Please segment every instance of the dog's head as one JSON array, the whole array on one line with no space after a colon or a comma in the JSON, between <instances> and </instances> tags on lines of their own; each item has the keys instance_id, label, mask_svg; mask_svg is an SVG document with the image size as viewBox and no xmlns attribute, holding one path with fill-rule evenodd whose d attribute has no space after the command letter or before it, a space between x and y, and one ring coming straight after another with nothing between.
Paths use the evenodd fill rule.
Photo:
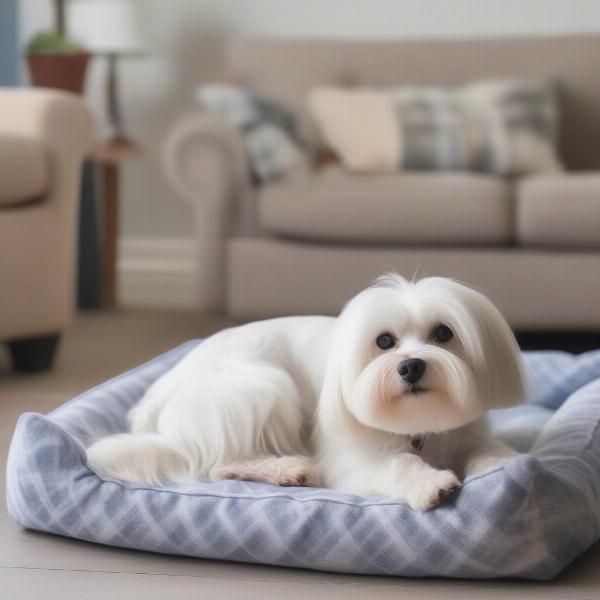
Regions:
<instances>
[{"instance_id":1,"label":"dog's head","mask_svg":"<svg viewBox=\"0 0 600 600\"><path fill-rule=\"evenodd\" d=\"M338 319L323 386L320 409L325 426L339 427L340 418L347 423L402 434L416 434L449 430L468 423L490 409L511 406L522 401L524 386L520 352L510 328L496 307L485 296L454 281L442 278L428 278L412 283L394 274L379 279L349 302Z\"/></svg>"}]
</instances>

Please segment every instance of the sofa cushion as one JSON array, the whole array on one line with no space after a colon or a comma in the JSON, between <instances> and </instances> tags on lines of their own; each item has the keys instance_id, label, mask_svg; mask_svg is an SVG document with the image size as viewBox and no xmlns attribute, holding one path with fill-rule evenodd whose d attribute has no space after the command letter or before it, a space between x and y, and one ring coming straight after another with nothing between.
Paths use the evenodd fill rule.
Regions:
<instances>
[{"instance_id":1,"label":"sofa cushion","mask_svg":"<svg viewBox=\"0 0 600 600\"><path fill-rule=\"evenodd\" d=\"M463 173L391 174L375 176L351 174L338 169L332 169L313 177L276 183L264 187L259 195L259 218L264 229L278 236L317 241L384 243L401 244L496 244L506 242L511 238L510 215L510 186L500 178Z\"/></svg>"},{"instance_id":2,"label":"sofa cushion","mask_svg":"<svg viewBox=\"0 0 600 600\"><path fill-rule=\"evenodd\" d=\"M564 248L600 248L600 172L588 173L532 176L524 179L517 186L517 235L519 244L533 246L548 246Z\"/></svg>"},{"instance_id":3,"label":"sofa cushion","mask_svg":"<svg viewBox=\"0 0 600 600\"><path fill-rule=\"evenodd\" d=\"M49 183L49 176L46 152L43 146L39 141L24 136L1 134L0 139L0 206L7 205L15 205L38 198L47 192Z\"/></svg>"}]
</instances>

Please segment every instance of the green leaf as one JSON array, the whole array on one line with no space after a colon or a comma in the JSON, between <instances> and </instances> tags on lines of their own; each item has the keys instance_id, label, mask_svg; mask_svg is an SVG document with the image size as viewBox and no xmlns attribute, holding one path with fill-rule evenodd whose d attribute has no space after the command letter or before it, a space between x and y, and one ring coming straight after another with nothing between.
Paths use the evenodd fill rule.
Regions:
<instances>
[{"instance_id":1,"label":"green leaf","mask_svg":"<svg viewBox=\"0 0 600 600\"><path fill-rule=\"evenodd\" d=\"M26 52L28 55L43 54L75 54L82 51L82 46L77 43L62 36L54 31L42 31L34 36L27 45Z\"/></svg>"}]
</instances>

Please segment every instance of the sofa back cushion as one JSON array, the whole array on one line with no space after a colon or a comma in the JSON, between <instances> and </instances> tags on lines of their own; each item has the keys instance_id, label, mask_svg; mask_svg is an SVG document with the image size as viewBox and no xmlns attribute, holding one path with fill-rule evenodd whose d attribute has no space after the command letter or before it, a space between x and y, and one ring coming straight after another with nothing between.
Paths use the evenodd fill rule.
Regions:
<instances>
[{"instance_id":1,"label":"sofa back cushion","mask_svg":"<svg viewBox=\"0 0 600 600\"><path fill-rule=\"evenodd\" d=\"M600 167L600 80L597 73L600 62L600 35L564 35L545 37L464 40L414 40L390 41L308 40L259 37L233 37L227 43L226 68L228 76L292 107L307 127L311 127L307 109L307 97L312 88L322 85L357 87L387 87L407 85L424 86L459 86L478 79L502 78L544 78L561 81L559 153L568 169L591 169Z\"/></svg>"}]
</instances>

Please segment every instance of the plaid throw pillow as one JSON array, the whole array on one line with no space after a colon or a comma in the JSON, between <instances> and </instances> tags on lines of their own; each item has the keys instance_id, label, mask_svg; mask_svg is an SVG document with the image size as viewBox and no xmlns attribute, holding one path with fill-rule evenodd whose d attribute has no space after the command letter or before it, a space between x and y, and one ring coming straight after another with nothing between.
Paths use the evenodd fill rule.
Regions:
<instances>
[{"instance_id":1,"label":"plaid throw pillow","mask_svg":"<svg viewBox=\"0 0 600 600\"><path fill-rule=\"evenodd\" d=\"M343 90L327 88L315 90L310 97L310 106L326 140L348 168L361 171L426 170L467 170L505 175L518 175L535 172L554 171L561 168L556 149L558 122L557 100L554 86L546 82L511 80L477 82L455 90L432 88L398 88L384 91L364 90Z\"/></svg>"},{"instance_id":2,"label":"plaid throw pillow","mask_svg":"<svg viewBox=\"0 0 600 600\"><path fill-rule=\"evenodd\" d=\"M196 98L204 109L220 117L239 130L243 138L253 175L257 181L263 182L277 178L297 168L305 168L308 164L307 146L303 140L293 114L277 103L262 97L249 89L232 85L207 85L199 88L196 93Z\"/></svg>"}]
</instances>

